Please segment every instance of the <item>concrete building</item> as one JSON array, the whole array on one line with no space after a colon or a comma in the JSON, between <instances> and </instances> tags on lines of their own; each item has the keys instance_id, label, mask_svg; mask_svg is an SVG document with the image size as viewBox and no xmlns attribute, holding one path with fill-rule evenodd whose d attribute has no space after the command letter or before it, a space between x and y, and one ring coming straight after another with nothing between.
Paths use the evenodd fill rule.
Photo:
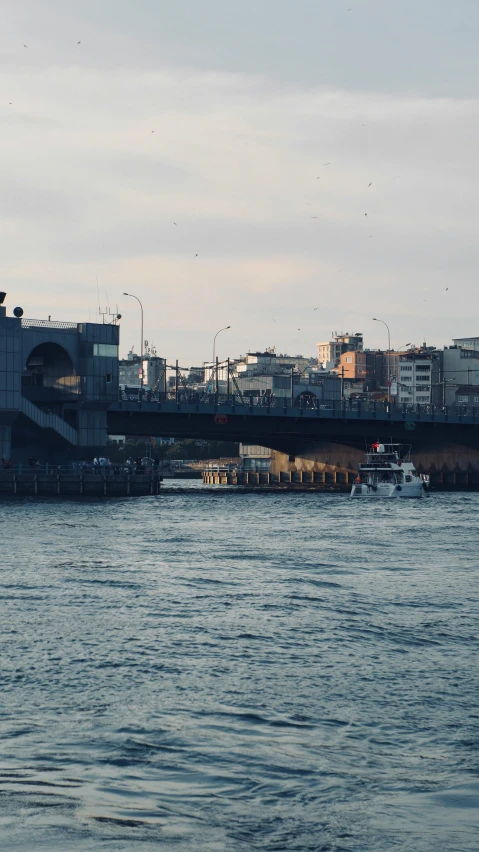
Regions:
<instances>
[{"instance_id":1,"label":"concrete building","mask_svg":"<svg viewBox=\"0 0 479 852\"><path fill-rule=\"evenodd\" d=\"M243 469L244 472L257 471L269 471L272 457L272 451L271 449L256 445L239 444L239 455L242 461Z\"/></svg>"},{"instance_id":2,"label":"concrete building","mask_svg":"<svg viewBox=\"0 0 479 852\"><path fill-rule=\"evenodd\" d=\"M268 399L273 397L279 400L283 399L289 402L292 398L295 405L302 400L306 404L308 400L314 398L322 400L341 399L341 379L336 376L329 376L319 377L307 374L303 375L289 372L285 374L273 374L246 376L240 376L234 381L243 397L263 398L266 404ZM232 392L236 390L232 387Z\"/></svg>"},{"instance_id":3,"label":"concrete building","mask_svg":"<svg viewBox=\"0 0 479 852\"><path fill-rule=\"evenodd\" d=\"M365 381L368 377L368 372L367 353L363 351L349 351L341 354L337 365L333 370L337 375L345 379L356 381Z\"/></svg>"},{"instance_id":4,"label":"concrete building","mask_svg":"<svg viewBox=\"0 0 479 852\"><path fill-rule=\"evenodd\" d=\"M145 390L149 390L163 392L166 390L166 360L157 356L154 352L148 351L143 359L132 351L129 351L127 359L120 360L119 365L119 382L120 386L126 386L134 388L138 388L142 386Z\"/></svg>"},{"instance_id":5,"label":"concrete building","mask_svg":"<svg viewBox=\"0 0 479 852\"><path fill-rule=\"evenodd\" d=\"M464 385L456 388L455 403L456 405L469 407L479 408L479 385Z\"/></svg>"},{"instance_id":6,"label":"concrete building","mask_svg":"<svg viewBox=\"0 0 479 852\"><path fill-rule=\"evenodd\" d=\"M325 369L329 369L338 365L341 355L346 352L359 351L363 351L363 334L358 332L352 335L348 333L344 333L333 332L332 335L333 340L317 343L318 353L318 363L322 365Z\"/></svg>"},{"instance_id":7,"label":"concrete building","mask_svg":"<svg viewBox=\"0 0 479 852\"><path fill-rule=\"evenodd\" d=\"M432 359L431 355L411 353L407 353L398 357L399 365L399 372L397 376L397 388L398 390L397 399L399 403L423 404L430 404L432 400Z\"/></svg>"},{"instance_id":8,"label":"concrete building","mask_svg":"<svg viewBox=\"0 0 479 852\"><path fill-rule=\"evenodd\" d=\"M446 405L453 405L456 401L456 395L459 388L479 386L479 338L462 338L454 340L454 346L445 347L442 353L444 389L444 400ZM460 395L465 396L464 389ZM477 341L477 346L471 344Z\"/></svg>"},{"instance_id":9,"label":"concrete building","mask_svg":"<svg viewBox=\"0 0 479 852\"><path fill-rule=\"evenodd\" d=\"M8 316L4 303L6 293L0 295L0 451L3 458L22 457L26 453L38 457L48 451L50 461L64 449L74 457L105 446L107 442L106 413L110 404L118 399L118 359L119 327L115 324L105 324L58 322L22 318L23 310L15 309L15 316Z\"/></svg>"}]
</instances>

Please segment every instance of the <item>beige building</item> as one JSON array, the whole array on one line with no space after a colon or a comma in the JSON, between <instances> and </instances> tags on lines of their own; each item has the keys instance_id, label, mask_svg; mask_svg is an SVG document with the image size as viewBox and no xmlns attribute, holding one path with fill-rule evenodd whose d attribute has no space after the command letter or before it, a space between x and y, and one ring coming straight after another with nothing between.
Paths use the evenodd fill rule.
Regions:
<instances>
[{"instance_id":1,"label":"beige building","mask_svg":"<svg viewBox=\"0 0 479 852\"><path fill-rule=\"evenodd\" d=\"M333 332L332 336L333 340L317 343L318 353L318 363L327 369L338 365L341 355L346 352L355 351L363 352L363 337L362 333L356 333L352 335L348 333L340 334Z\"/></svg>"}]
</instances>

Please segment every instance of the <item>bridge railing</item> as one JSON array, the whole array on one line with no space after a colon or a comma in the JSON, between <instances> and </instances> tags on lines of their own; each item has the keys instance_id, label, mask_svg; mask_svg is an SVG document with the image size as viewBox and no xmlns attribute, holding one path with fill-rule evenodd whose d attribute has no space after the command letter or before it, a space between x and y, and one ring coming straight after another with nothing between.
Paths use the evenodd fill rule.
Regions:
<instances>
[{"instance_id":1,"label":"bridge railing","mask_svg":"<svg viewBox=\"0 0 479 852\"><path fill-rule=\"evenodd\" d=\"M252 409L273 409L327 412L364 415L391 414L397 417L418 416L422 414L460 417L465 416L479 419L479 406L457 405L458 404L437 406L432 404L391 402L365 399L323 399L312 396L298 396L292 399L288 396L276 396L272 394L265 394L261 396L250 396L246 394L235 394L205 393L181 388L175 391L161 392L153 392L143 389L130 389L120 391L120 401L133 402L155 402L159 404L171 402L199 407L204 404L218 406L243 406Z\"/></svg>"}]
</instances>

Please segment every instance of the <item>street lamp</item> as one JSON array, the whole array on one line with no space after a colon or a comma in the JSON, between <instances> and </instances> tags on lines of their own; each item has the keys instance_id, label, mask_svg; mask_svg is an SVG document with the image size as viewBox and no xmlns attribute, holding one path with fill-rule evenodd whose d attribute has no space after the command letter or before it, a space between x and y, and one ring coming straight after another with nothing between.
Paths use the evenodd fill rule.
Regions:
<instances>
[{"instance_id":1,"label":"street lamp","mask_svg":"<svg viewBox=\"0 0 479 852\"><path fill-rule=\"evenodd\" d=\"M390 401L390 352L391 348L390 339L390 330L388 324L384 321L378 318L373 318L373 321L378 321L385 325L387 329L388 335L388 349L387 370L387 374L388 400L388 404Z\"/></svg>"},{"instance_id":2,"label":"street lamp","mask_svg":"<svg viewBox=\"0 0 479 852\"><path fill-rule=\"evenodd\" d=\"M215 374L215 369L216 347L216 339L219 334L223 331L227 330L231 328L229 325L225 327L218 330L214 337L213 346L212 374L212 385L214 388L213 382L213 378ZM218 376L216 372L216 389L218 386Z\"/></svg>"},{"instance_id":3,"label":"street lamp","mask_svg":"<svg viewBox=\"0 0 479 852\"><path fill-rule=\"evenodd\" d=\"M222 328L216 333L214 337L213 348L213 364L215 363L216 347L216 339L217 337L222 331L227 330L231 328L229 325L223 328Z\"/></svg>"},{"instance_id":4,"label":"street lamp","mask_svg":"<svg viewBox=\"0 0 479 852\"><path fill-rule=\"evenodd\" d=\"M144 328L144 319L143 306L141 300L135 295L124 292L123 295L134 298L139 303L141 311L141 345L140 349L141 367L141 387L143 387L143 364Z\"/></svg>"}]
</instances>

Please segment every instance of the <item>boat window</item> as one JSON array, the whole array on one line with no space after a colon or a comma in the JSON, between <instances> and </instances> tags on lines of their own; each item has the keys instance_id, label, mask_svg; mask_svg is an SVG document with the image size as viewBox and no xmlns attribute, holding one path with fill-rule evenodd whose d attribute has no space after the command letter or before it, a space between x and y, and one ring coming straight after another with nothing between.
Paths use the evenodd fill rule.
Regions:
<instances>
[{"instance_id":1,"label":"boat window","mask_svg":"<svg viewBox=\"0 0 479 852\"><path fill-rule=\"evenodd\" d=\"M412 477L410 475L406 475L406 482L410 482L412 481Z\"/></svg>"}]
</instances>

